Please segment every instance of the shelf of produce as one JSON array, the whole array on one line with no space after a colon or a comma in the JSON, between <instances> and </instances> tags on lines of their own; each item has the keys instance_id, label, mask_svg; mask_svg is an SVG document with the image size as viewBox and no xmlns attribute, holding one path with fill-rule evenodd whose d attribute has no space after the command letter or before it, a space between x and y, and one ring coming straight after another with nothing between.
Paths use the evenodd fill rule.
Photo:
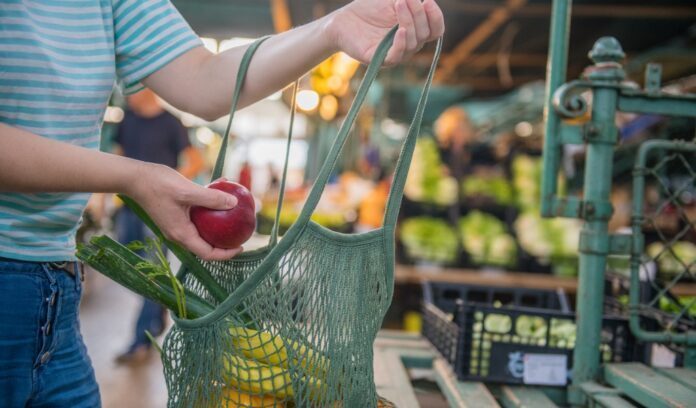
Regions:
<instances>
[{"instance_id":1,"label":"shelf of produce","mask_svg":"<svg viewBox=\"0 0 696 408\"><path fill-rule=\"evenodd\" d=\"M397 265L395 269L395 282L400 283L412 283L419 284L426 280L462 284L485 286L517 287L554 290L560 288L569 293L574 293L577 289L577 282L575 278L558 277L553 275L516 272L490 271L469 269L420 267L407 265Z\"/></svg>"},{"instance_id":2,"label":"shelf of produce","mask_svg":"<svg viewBox=\"0 0 696 408\"><path fill-rule=\"evenodd\" d=\"M577 290L577 278L550 275L519 272L508 272L450 268L423 267L407 265L395 265L395 282L405 284L410 283L419 284L427 280L463 284L490 286L516 287L553 290L561 288L568 294L574 294ZM672 293L677 296L696 296L696 283L681 283L674 286Z\"/></svg>"}]
</instances>

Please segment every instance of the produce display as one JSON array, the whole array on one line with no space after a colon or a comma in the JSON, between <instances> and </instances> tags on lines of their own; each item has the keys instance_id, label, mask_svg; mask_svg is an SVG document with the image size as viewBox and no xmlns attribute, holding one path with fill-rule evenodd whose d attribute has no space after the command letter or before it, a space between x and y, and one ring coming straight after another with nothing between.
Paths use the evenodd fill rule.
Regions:
<instances>
[{"instance_id":1,"label":"produce display","mask_svg":"<svg viewBox=\"0 0 696 408\"><path fill-rule=\"evenodd\" d=\"M460 219L458 224L461 241L465 250L471 257L473 263L481 265L507 266L511 266L515 264L517 255L517 247L515 239L509 234L506 231L504 223L495 217L475 210Z\"/></svg>"},{"instance_id":2,"label":"produce display","mask_svg":"<svg viewBox=\"0 0 696 408\"><path fill-rule=\"evenodd\" d=\"M338 177L338 182L327 185L317 207L311 216L312 221L327 228L344 232L349 231L352 223L356 221L359 207L375 188L374 182L362 178L351 172L345 172ZM309 190L304 188L288 189L285 194L283 205L281 209L279 221L281 231L293 224L299 215ZM275 218L277 206L277 197L275 193L263 199L260 212L262 219L269 220L270 225ZM262 231L262 225L259 232L268 233L270 231Z\"/></svg>"},{"instance_id":3,"label":"produce display","mask_svg":"<svg viewBox=\"0 0 696 408\"><path fill-rule=\"evenodd\" d=\"M219 179L208 185L207 188L219 190L235 196L238 202L234 208L227 210L216 210L203 207L195 206L190 209L191 220L204 240L214 247L227 249L238 248L251 237L256 228L255 205L253 196L244 186L224 179Z\"/></svg>"},{"instance_id":4,"label":"produce display","mask_svg":"<svg viewBox=\"0 0 696 408\"><path fill-rule=\"evenodd\" d=\"M511 186L504 176L500 175L495 175L489 176L473 174L464 178L461 186L462 190L462 195L467 198L479 198L483 197L501 205L509 205L513 204L513 191Z\"/></svg>"},{"instance_id":5,"label":"produce display","mask_svg":"<svg viewBox=\"0 0 696 408\"><path fill-rule=\"evenodd\" d=\"M546 345L547 331L549 332L548 346L566 348L573 348L575 344L576 332L576 325L573 320L553 318L548 319L533 315L523 315L517 316L513 327L512 317L508 315L491 313L484 316L484 312L475 312L474 332L480 333L484 328L487 333L509 335L505 337L494 335L490 338L494 341L509 341L515 343L530 343L542 346ZM550 331L548 324L550 320Z\"/></svg>"},{"instance_id":6,"label":"produce display","mask_svg":"<svg viewBox=\"0 0 696 408\"><path fill-rule=\"evenodd\" d=\"M660 310L670 313L681 314L683 309L686 308L688 315L696 318L696 296L681 296L677 298L678 304L671 300L665 296L661 296L659 302L659 306Z\"/></svg>"},{"instance_id":7,"label":"produce display","mask_svg":"<svg viewBox=\"0 0 696 408\"><path fill-rule=\"evenodd\" d=\"M686 272L692 276L696 276L696 244L685 241L679 241L666 248L663 242L655 242L649 245L646 249L647 255L654 259L656 259L660 276L667 279L675 277Z\"/></svg>"},{"instance_id":8,"label":"produce display","mask_svg":"<svg viewBox=\"0 0 696 408\"><path fill-rule=\"evenodd\" d=\"M473 265L484 265L513 268L517 265L519 248L536 259L540 265L552 265L554 274L574 277L577 273L578 246L581 224L580 220L560 218L546 219L540 217L540 186L542 170L542 158L520 153L514 157L511 163L512 180L509 182L499 168L478 167L461 181L461 194L464 205L474 203L471 207L476 208L457 222L457 233L464 251L469 254L469 259ZM437 149L436 142L429 138L422 138L418 141L405 192L406 196L412 200L436 202L436 197L444 197L437 192L449 182ZM501 215L500 210L486 209L487 203L516 208ZM421 255L417 249L409 248L409 254ZM447 234L437 238L440 243L449 238ZM447 242L447 248L453 247L455 243ZM562 180L559 187L563 191ZM510 228L515 235L508 233Z\"/></svg>"},{"instance_id":9,"label":"produce display","mask_svg":"<svg viewBox=\"0 0 696 408\"><path fill-rule=\"evenodd\" d=\"M318 224L331 229L339 229L353 220L347 218L345 213L337 212L325 212L317 211L311 215L311 219ZM284 206L280 213L279 224L281 228L287 228L293 224L299 215L299 209L288 205L289 206ZM272 203L263 207L260 214L268 220L273 220L275 216L275 205Z\"/></svg>"},{"instance_id":10,"label":"produce display","mask_svg":"<svg viewBox=\"0 0 696 408\"><path fill-rule=\"evenodd\" d=\"M556 257L568 257L577 255L581 226L581 222L577 220L560 218L546 219L542 218L538 213L528 212L520 215L514 223L515 232L517 235L521 246L529 253L543 259L550 259Z\"/></svg>"},{"instance_id":11,"label":"produce display","mask_svg":"<svg viewBox=\"0 0 696 408\"><path fill-rule=\"evenodd\" d=\"M483 312L479 311L474 313L474 320L471 346L470 365L471 373L480 376L487 376L490 368L491 350L493 343L503 343L516 344L572 350L575 346L577 329L575 322L571 319L551 317L544 317L532 314L528 315L500 314L492 312ZM610 361L612 357L612 350L609 344L604 343L599 346L603 361Z\"/></svg>"},{"instance_id":12,"label":"produce display","mask_svg":"<svg viewBox=\"0 0 696 408\"><path fill-rule=\"evenodd\" d=\"M514 190L515 200L518 207L524 211L534 211L538 209L540 204L540 196L541 192L540 185L543 166L541 158L527 155L517 155L512 162L512 182Z\"/></svg>"},{"instance_id":13,"label":"produce display","mask_svg":"<svg viewBox=\"0 0 696 408\"><path fill-rule=\"evenodd\" d=\"M458 244L456 233L452 227L442 219L423 216L410 218L403 221L400 226L399 236L406 252L411 258L441 264L446 264L454 262L457 258Z\"/></svg>"},{"instance_id":14,"label":"produce display","mask_svg":"<svg viewBox=\"0 0 696 408\"><path fill-rule=\"evenodd\" d=\"M450 205L456 203L458 196L458 182L452 177L448 176L441 160L435 140L429 137L422 137L417 140L404 190L404 195L412 201L442 205Z\"/></svg>"}]
</instances>

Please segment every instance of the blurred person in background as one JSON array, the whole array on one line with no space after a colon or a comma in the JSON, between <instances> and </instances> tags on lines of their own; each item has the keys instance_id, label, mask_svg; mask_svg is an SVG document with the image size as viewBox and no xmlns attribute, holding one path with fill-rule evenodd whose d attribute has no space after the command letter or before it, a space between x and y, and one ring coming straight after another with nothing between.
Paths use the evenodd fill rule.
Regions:
<instances>
[{"instance_id":1,"label":"blurred person in background","mask_svg":"<svg viewBox=\"0 0 696 408\"><path fill-rule=\"evenodd\" d=\"M252 169L248 161L244 161L241 167L239 174L239 184L251 191L252 183Z\"/></svg>"},{"instance_id":2,"label":"blurred person in background","mask_svg":"<svg viewBox=\"0 0 696 408\"><path fill-rule=\"evenodd\" d=\"M189 216L191 205L226 211L238 205L234 196L193 183L169 167L98 151L104 112L117 80L128 95L146 86L176 108L211 121L228 113L237 73L246 48L242 46L211 54L169 0L61 2L41 1L0 2L0 19L12 19L16 24L0 24L0 70L2 77L0 116L0 407L101 407L97 381L79 329L79 308L82 270L77 263L75 234L91 192L120 193L133 197L167 236L203 260L227 260L241 252L242 248L214 248L201 237ZM364 63L370 61L379 43L394 26L399 26L386 59L387 65L398 64L444 33L444 17L435 0L356 0L314 21L271 37L257 50L240 94L240 109L281 89L339 50Z\"/></svg>"},{"instance_id":3,"label":"blurred person in background","mask_svg":"<svg viewBox=\"0 0 696 408\"><path fill-rule=\"evenodd\" d=\"M174 169L189 179L193 179L202 169L203 159L198 150L190 144L188 131L176 117L163 108L154 92L147 88L137 93L127 96L127 108L115 136L115 153L137 160L164 165ZM150 354L152 346L145 332L157 337L163 333L166 323L166 308L143 297L143 303L135 325L132 342L125 352L116 357L116 363L142 363ZM123 245L135 241L144 241L155 236L140 219L137 215L126 206L122 206L116 215L115 229L119 240Z\"/></svg>"},{"instance_id":4,"label":"blurred person in background","mask_svg":"<svg viewBox=\"0 0 696 408\"><path fill-rule=\"evenodd\" d=\"M447 109L436 120L434 129L436 138L442 161L447 168L448 174L459 180L464 175L465 171L472 159L471 154L470 147L478 141L478 136L474 128L466 111L462 107L455 106Z\"/></svg>"},{"instance_id":5,"label":"blurred person in background","mask_svg":"<svg viewBox=\"0 0 696 408\"><path fill-rule=\"evenodd\" d=\"M381 179L380 156L379 147L373 143L372 144L370 133L367 129L360 129L358 130L360 137L359 154L358 161L358 170L362 176L370 180L378 181Z\"/></svg>"}]
</instances>

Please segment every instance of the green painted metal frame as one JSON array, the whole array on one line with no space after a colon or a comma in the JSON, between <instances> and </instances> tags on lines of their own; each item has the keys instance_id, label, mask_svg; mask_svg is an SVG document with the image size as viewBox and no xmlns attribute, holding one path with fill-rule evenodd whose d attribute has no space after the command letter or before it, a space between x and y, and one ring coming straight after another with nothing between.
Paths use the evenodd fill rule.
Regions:
<instances>
[{"instance_id":1,"label":"green painted metal frame","mask_svg":"<svg viewBox=\"0 0 696 408\"><path fill-rule=\"evenodd\" d=\"M581 218L585 220L581 235L577 305L577 346L574 352L573 380L568 396L570 404L582 405L586 404L586 395L579 386L584 383L598 379L601 375L599 352L603 307L604 277L607 255L612 254L628 255L642 249L642 233L631 236L609 234L607 224L613 212L610 198L614 149L619 137L614 118L617 110L628 112L666 114L674 116L696 116L696 95L668 95L660 91L660 68L653 64L649 65L646 75L646 90L640 90L624 85L625 73L620 63L625 56L617 40L610 37L599 38L588 55L595 64L585 71L583 79L564 83L566 74L571 8L571 0L554 0L553 5L547 69L547 87L545 113L546 136L544 141L541 214L545 217L564 217ZM586 144L584 188L582 199L575 197L558 197L557 192L559 166L563 144ZM682 340L690 344L696 338L688 334L677 337L665 333L655 334L643 333L634 322L632 328L640 338L652 341L667 341ZM592 92L593 100L590 122L573 125L563 123L561 119L580 119L586 116L588 105L581 93Z\"/></svg>"},{"instance_id":2,"label":"green painted metal frame","mask_svg":"<svg viewBox=\"0 0 696 408\"><path fill-rule=\"evenodd\" d=\"M677 333L670 331L647 331L640 325L640 268L643 261L644 247L643 233L644 213L645 179L649 169L648 161L652 153L661 154L665 152L691 153L696 154L696 142L653 140L641 144L637 157L633 175L632 226L633 240L631 252L631 282L629 295L630 307L630 327L635 336L641 340L649 342L682 344L686 346L685 366L696 368L696 331L689 331L685 333ZM696 116L696 100L692 101L691 116Z\"/></svg>"}]
</instances>

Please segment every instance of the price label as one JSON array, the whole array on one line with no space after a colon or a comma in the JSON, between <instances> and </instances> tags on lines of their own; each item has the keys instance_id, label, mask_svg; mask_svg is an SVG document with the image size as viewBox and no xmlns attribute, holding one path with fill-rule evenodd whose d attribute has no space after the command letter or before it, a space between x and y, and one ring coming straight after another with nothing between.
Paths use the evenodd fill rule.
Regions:
<instances>
[{"instance_id":1,"label":"price label","mask_svg":"<svg viewBox=\"0 0 696 408\"><path fill-rule=\"evenodd\" d=\"M524 355L523 360L524 368L523 381L526 384L543 385L552 385L561 386L567 384L567 356L560 354L534 354L530 353Z\"/></svg>"}]
</instances>

